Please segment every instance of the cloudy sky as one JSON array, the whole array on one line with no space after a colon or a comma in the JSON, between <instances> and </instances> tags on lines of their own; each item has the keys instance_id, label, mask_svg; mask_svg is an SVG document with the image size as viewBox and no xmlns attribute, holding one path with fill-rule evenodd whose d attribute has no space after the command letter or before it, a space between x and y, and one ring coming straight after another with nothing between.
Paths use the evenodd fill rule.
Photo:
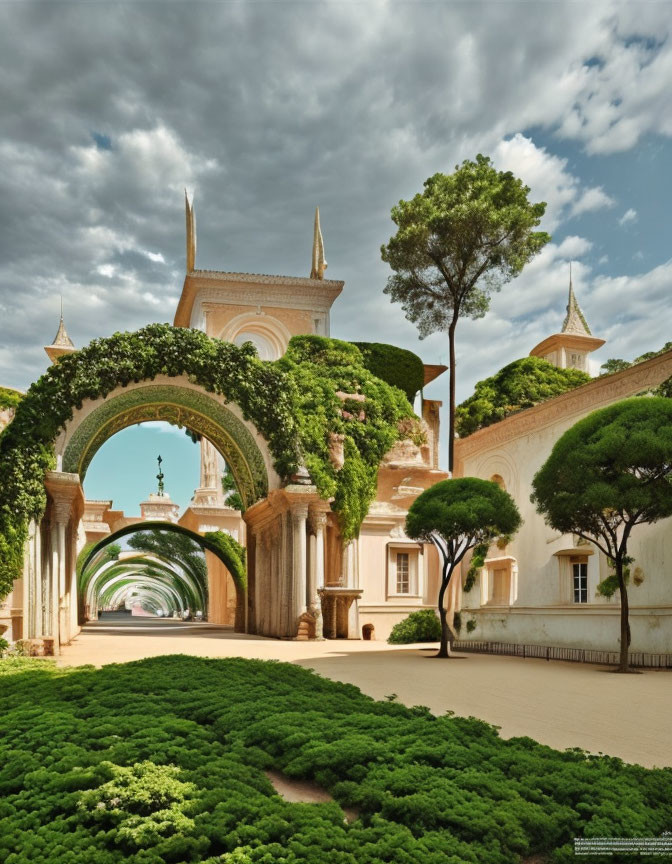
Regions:
<instances>
[{"instance_id":1,"label":"cloudy sky","mask_svg":"<svg viewBox=\"0 0 672 864\"><path fill-rule=\"evenodd\" d=\"M482 151L526 181L533 200L548 201L545 225L554 242L494 299L486 319L461 322L458 332L458 399L467 397L476 381L524 354L563 323L570 258L574 263L574 285L593 332L609 341L596 357L634 357L670 339L672 278L670 206L672 195L672 3L643 2L336 2L28 2L0 2L0 384L24 388L47 368L43 346L54 338L62 294L68 331L79 347L96 336L172 319L184 274L183 188L196 195L199 268L308 276L314 206L319 203L330 277L347 283L332 316L332 336L394 342L417 351L428 362L446 361L446 340L440 333L420 342L414 328L382 293L389 272L378 251L394 231L389 208L418 192L426 178ZM426 395L443 399L448 385L439 379Z\"/></svg>"}]
</instances>

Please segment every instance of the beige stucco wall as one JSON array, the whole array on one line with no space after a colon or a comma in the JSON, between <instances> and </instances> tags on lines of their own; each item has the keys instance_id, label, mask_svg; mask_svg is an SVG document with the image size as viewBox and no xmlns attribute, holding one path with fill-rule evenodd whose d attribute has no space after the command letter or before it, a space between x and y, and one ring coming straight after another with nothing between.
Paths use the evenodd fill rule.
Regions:
<instances>
[{"instance_id":1,"label":"beige stucco wall","mask_svg":"<svg viewBox=\"0 0 672 864\"><path fill-rule=\"evenodd\" d=\"M559 534L547 526L530 501L533 478L550 453L555 442L573 424L592 411L660 383L672 374L672 351L620 373L597 380L456 442L456 462L459 476L474 476L489 480L497 473L516 501L524 521L522 527L504 552L492 549L490 555L512 555L518 567L516 595L511 606L482 606L482 575L472 590L462 596L463 620L475 619L477 626L469 638L476 640L506 641L617 650L619 635L619 599L596 596L596 586L608 573L605 557L593 545L588 560L588 604L573 604L571 592L571 570L567 558L554 554L577 546L577 537ZM632 651L672 652L672 519L655 524L635 527L628 549L645 578L640 586L630 585Z\"/></svg>"}]
</instances>

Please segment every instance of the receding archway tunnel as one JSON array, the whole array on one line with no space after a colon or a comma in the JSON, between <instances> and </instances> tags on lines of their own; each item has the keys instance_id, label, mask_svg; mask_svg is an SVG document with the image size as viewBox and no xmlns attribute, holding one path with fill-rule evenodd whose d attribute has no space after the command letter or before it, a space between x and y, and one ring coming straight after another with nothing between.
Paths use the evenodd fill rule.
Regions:
<instances>
[{"instance_id":1,"label":"receding archway tunnel","mask_svg":"<svg viewBox=\"0 0 672 864\"><path fill-rule=\"evenodd\" d=\"M207 618L209 599L209 569L203 553L208 552L224 565L224 575L219 568L216 578L231 578L235 598L234 627L239 632L246 630L246 594L247 582L245 549L229 535L221 531L207 532L203 536L171 522L152 521L127 525L100 541L84 548L78 557L77 572L80 623L97 616L98 609L135 606L149 614L165 613L181 615L188 610L192 614L199 611ZM123 550L118 541L128 538L127 549Z\"/></svg>"}]
</instances>

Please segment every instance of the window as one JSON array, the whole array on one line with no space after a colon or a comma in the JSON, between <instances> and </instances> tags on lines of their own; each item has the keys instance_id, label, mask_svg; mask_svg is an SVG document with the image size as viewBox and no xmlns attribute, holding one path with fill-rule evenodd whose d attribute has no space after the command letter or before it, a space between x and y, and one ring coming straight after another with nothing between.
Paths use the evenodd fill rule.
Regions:
<instances>
[{"instance_id":1,"label":"window","mask_svg":"<svg viewBox=\"0 0 672 864\"><path fill-rule=\"evenodd\" d=\"M401 594L410 594L410 578L409 555L408 553L397 552L396 557L396 593Z\"/></svg>"},{"instance_id":2,"label":"window","mask_svg":"<svg viewBox=\"0 0 672 864\"><path fill-rule=\"evenodd\" d=\"M571 562L572 566L573 590L573 599L574 603L587 603L587 561L581 559L573 558Z\"/></svg>"},{"instance_id":3,"label":"window","mask_svg":"<svg viewBox=\"0 0 672 864\"><path fill-rule=\"evenodd\" d=\"M408 543L395 543L388 545L387 558L386 591L388 597L419 597L422 593L422 582L419 559L419 547Z\"/></svg>"}]
</instances>

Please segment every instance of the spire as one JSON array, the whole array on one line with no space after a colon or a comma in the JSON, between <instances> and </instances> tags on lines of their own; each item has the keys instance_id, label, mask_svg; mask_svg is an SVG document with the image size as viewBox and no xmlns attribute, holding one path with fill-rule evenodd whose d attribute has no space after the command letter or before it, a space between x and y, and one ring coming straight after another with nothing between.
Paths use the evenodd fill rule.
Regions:
<instances>
[{"instance_id":1,"label":"spire","mask_svg":"<svg viewBox=\"0 0 672 864\"><path fill-rule=\"evenodd\" d=\"M193 272L195 268L196 248L196 225L193 198L190 204L186 188L185 189L186 232L186 265L187 273Z\"/></svg>"},{"instance_id":2,"label":"spire","mask_svg":"<svg viewBox=\"0 0 672 864\"><path fill-rule=\"evenodd\" d=\"M324 246L323 239L320 227L319 211L319 207L316 207L314 227L314 233L312 257L312 266L310 278L324 280L324 272L328 266L324 256Z\"/></svg>"},{"instance_id":3,"label":"spire","mask_svg":"<svg viewBox=\"0 0 672 864\"><path fill-rule=\"evenodd\" d=\"M574 293L572 281L571 266L570 261L570 272L568 304L566 308L567 312L562 328L562 333L567 333L583 335L592 335L586 320L579 306Z\"/></svg>"},{"instance_id":4,"label":"spire","mask_svg":"<svg viewBox=\"0 0 672 864\"><path fill-rule=\"evenodd\" d=\"M59 357L65 354L73 353L76 349L73 342L68 335L64 324L63 311L63 300L61 295L60 305L61 303L59 327L52 343L50 346L45 346L45 351L53 364Z\"/></svg>"}]
</instances>

